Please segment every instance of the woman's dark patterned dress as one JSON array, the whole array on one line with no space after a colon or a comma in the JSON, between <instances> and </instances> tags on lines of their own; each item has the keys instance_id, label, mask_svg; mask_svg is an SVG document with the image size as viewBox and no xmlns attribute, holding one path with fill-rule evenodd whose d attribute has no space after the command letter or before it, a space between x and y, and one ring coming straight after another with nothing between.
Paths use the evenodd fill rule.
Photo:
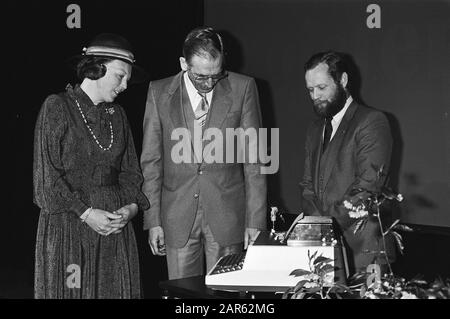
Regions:
<instances>
[{"instance_id":1,"label":"woman's dark patterned dress","mask_svg":"<svg viewBox=\"0 0 450 319\"><path fill-rule=\"evenodd\" d=\"M35 298L139 298L141 294L138 251L131 221L123 228L121 233L101 236L80 220L81 214L90 207L101 209L111 212L133 202L138 204L140 210L148 208L148 202L140 188L143 180L135 150L132 136L126 116L122 108L118 104L104 103L95 105L78 85L74 88L68 86L66 92L48 97L42 107L37 120L35 131L34 168L34 201L41 208L37 236L35 272ZM113 143L110 150L102 150L91 135L83 119L75 101L78 101L93 132L102 146L108 148L111 139L110 120L113 128Z\"/></svg>"}]
</instances>

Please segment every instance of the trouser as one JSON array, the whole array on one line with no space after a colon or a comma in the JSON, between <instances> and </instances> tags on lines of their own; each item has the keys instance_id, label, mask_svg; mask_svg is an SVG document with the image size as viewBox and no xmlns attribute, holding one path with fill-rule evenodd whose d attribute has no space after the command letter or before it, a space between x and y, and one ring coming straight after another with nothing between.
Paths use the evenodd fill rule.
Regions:
<instances>
[{"instance_id":1,"label":"trouser","mask_svg":"<svg viewBox=\"0 0 450 319\"><path fill-rule=\"evenodd\" d=\"M229 246L220 246L215 240L209 226L207 225L205 215L201 205L199 205L192 230L188 240L185 246L181 248L177 248L166 246L166 254L169 279L179 279L194 276L203 275L208 272L222 256L240 252L243 250L243 243L234 244ZM206 273L205 271L205 257L206 258Z\"/></svg>"}]
</instances>

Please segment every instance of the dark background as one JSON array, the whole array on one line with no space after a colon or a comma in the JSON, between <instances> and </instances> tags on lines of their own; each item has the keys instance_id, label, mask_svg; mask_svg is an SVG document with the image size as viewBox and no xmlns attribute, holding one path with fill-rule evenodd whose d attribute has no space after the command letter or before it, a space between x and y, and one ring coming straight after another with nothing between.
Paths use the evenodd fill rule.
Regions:
<instances>
[{"instance_id":1,"label":"dark background","mask_svg":"<svg viewBox=\"0 0 450 319\"><path fill-rule=\"evenodd\" d=\"M3 199L7 205L3 210L0 225L0 297L31 298L34 272L34 248L39 209L33 205L32 170L34 122L46 95L63 91L66 84L77 82L64 60L77 53L99 32L115 32L123 35L133 44L138 64L149 72L151 80L167 77L179 71L178 59L184 37L194 27L205 24L213 26L222 32L228 51L226 68L256 77L260 95L264 126L280 128L280 171L269 177L269 206L277 206L284 212L298 213L300 209L300 190L298 185L303 173L303 145L307 126L314 116L304 85L303 64L312 53L329 49L341 50L351 54L358 69L355 73L357 97L366 103L382 110L389 116L395 140L391 184L405 196L405 200L395 213L404 222L416 224L419 235L405 235L408 255L399 261L404 273L449 274L448 254L441 254L441 247L447 247L450 222L450 125L448 116L450 96L450 5L448 1L376 1L381 7L381 29L369 29L366 25L368 1L233 0L95 1L8 1L2 3L2 19L7 23L3 33L7 85L2 92L6 98L2 110L7 116L3 153L6 160ZM146 298L159 298L158 282L167 278L164 259L152 256L142 229L142 213L134 221L140 251L142 279ZM141 151L142 125L147 87L146 83L128 88L118 101L126 110L132 128L138 155ZM67 5L76 2L81 8L81 29L67 29Z\"/></svg>"},{"instance_id":2,"label":"dark background","mask_svg":"<svg viewBox=\"0 0 450 319\"><path fill-rule=\"evenodd\" d=\"M303 64L314 53L331 49L345 52L350 54L356 67L349 80L354 82L354 96L366 104L384 111L389 118L395 142L391 170L391 186L400 191L406 198L396 215L404 222L440 226L450 226L450 120L449 116L450 108L450 1L351 1L245 0L216 0L205 2L205 23L225 32L231 36L231 64L242 72L258 79L265 127L280 127L280 169L278 174L270 176L270 204L295 212L300 210L298 183L303 175L304 145L306 130L314 115L305 87ZM381 9L381 29L371 29L367 27L366 20L370 14L365 11L370 3L377 3Z\"/></svg>"},{"instance_id":3,"label":"dark background","mask_svg":"<svg viewBox=\"0 0 450 319\"><path fill-rule=\"evenodd\" d=\"M175 0L153 1L95 1L9 1L2 4L2 12L8 28L5 51L9 51L7 61L7 98L3 109L8 113L7 145L3 151L7 156L8 165L3 169L7 172L5 201L8 205L2 216L0 238L0 297L33 297L34 249L39 210L33 203L32 172L34 127L36 118L43 101L49 94L63 91L68 83L76 83L75 75L65 62L70 56L81 53L82 48L98 33L111 32L120 34L127 38L133 46L137 63L149 72L151 81L169 76L179 71L178 59L181 54L181 46L185 36L193 28L203 24L203 0L187 1ZM141 262L141 274L146 298L159 298L158 281L167 278L165 259L153 256L147 243L147 233L142 232L142 212L133 221L138 239ZM148 83L130 86L126 93L119 97L118 101L125 109L132 128L137 152L141 153L142 139L142 126ZM81 6L81 29L68 29L66 25L67 14L66 9L71 2Z\"/></svg>"}]
</instances>

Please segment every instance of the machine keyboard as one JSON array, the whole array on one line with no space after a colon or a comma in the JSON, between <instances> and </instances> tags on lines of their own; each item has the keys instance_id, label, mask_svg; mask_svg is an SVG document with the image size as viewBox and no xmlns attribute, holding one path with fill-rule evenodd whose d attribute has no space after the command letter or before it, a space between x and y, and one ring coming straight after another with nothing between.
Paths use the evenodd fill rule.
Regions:
<instances>
[{"instance_id":1,"label":"machine keyboard","mask_svg":"<svg viewBox=\"0 0 450 319\"><path fill-rule=\"evenodd\" d=\"M245 252L241 252L241 253L232 254L221 257L221 258L217 263L214 268L210 273L211 275L220 274L233 271L241 270L243 266L245 258L246 253Z\"/></svg>"}]
</instances>

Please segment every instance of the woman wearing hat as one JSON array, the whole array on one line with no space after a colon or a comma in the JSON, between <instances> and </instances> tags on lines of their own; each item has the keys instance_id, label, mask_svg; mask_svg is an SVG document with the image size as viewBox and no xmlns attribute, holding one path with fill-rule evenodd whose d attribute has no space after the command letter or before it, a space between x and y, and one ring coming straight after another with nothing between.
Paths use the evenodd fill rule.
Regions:
<instances>
[{"instance_id":1,"label":"woman wearing hat","mask_svg":"<svg viewBox=\"0 0 450 319\"><path fill-rule=\"evenodd\" d=\"M112 101L125 90L135 68L133 55L128 41L115 34L101 34L94 39L79 60L76 73L82 83L73 87L69 85L63 93L51 95L44 102L38 117L35 130L34 165L34 201L41 209L37 234L35 276L35 298L139 298L141 294L138 251L131 220L139 210L148 208L149 204L140 187L143 180L136 154L132 135L124 110Z\"/></svg>"}]
</instances>

